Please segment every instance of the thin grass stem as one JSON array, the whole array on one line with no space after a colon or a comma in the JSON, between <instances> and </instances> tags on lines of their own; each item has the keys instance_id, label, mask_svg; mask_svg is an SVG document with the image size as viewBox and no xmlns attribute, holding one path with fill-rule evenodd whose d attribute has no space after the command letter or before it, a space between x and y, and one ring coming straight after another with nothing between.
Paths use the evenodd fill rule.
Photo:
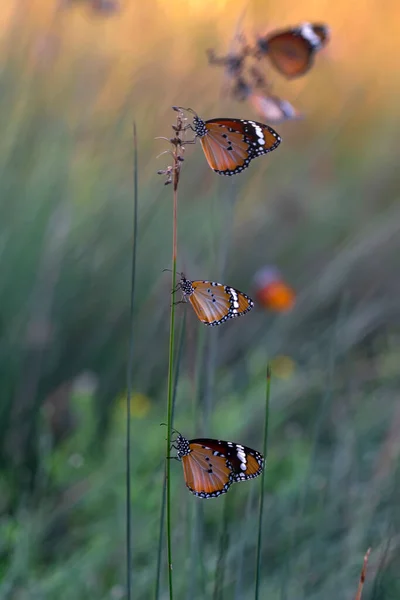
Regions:
<instances>
[{"instance_id":1,"label":"thin grass stem","mask_svg":"<svg viewBox=\"0 0 400 600\"><path fill-rule=\"evenodd\" d=\"M267 365L266 388L265 419L264 424L264 438L263 445L264 467L261 476L261 486L259 510L258 529L257 551L256 566L255 596L255 600L258 600L259 596L259 591L261 571L261 557L262 535L263 512L264 504L265 477L267 453L268 434L269 414L270 394L271 372L270 364Z\"/></svg>"},{"instance_id":2,"label":"thin grass stem","mask_svg":"<svg viewBox=\"0 0 400 600\"><path fill-rule=\"evenodd\" d=\"M214 585L213 600L222 600L223 596L224 584L226 569L227 558L229 550L229 533L228 529L229 517L232 516L231 496L227 495L224 499L224 503L222 517L222 522L219 543L219 548L215 572L215 580Z\"/></svg>"},{"instance_id":3,"label":"thin grass stem","mask_svg":"<svg viewBox=\"0 0 400 600\"><path fill-rule=\"evenodd\" d=\"M356 595L355 600L361 600L362 594L363 589L366 577L367 565L369 557L371 550L371 548L369 548L366 553L364 557L363 566L361 571L358 589Z\"/></svg>"},{"instance_id":4,"label":"thin grass stem","mask_svg":"<svg viewBox=\"0 0 400 600\"><path fill-rule=\"evenodd\" d=\"M138 160L136 123L133 124L134 165L133 166L134 188L133 213L133 232L132 255L131 281L130 304L130 323L129 346L129 354L127 368L127 390L126 413L126 572L127 600L131 600L132 582L132 538L131 515L131 412L132 380L132 369L134 345L134 335L133 331L134 309L135 280L136 272L137 242L138 216Z\"/></svg>"},{"instance_id":5,"label":"thin grass stem","mask_svg":"<svg viewBox=\"0 0 400 600\"><path fill-rule=\"evenodd\" d=\"M154 596L155 600L159 599L160 590L161 572L162 547L163 541L163 534L165 517L166 497L166 471L164 471L163 487L162 494L160 514L160 522L158 546L157 557L156 573L155 592ZM172 403L171 428L173 427L176 398L180 367L183 350L183 345L186 327L186 313L185 311L183 318L179 336L174 382ZM171 461L167 461L168 464Z\"/></svg>"},{"instance_id":6,"label":"thin grass stem","mask_svg":"<svg viewBox=\"0 0 400 600\"><path fill-rule=\"evenodd\" d=\"M166 456L169 456L171 443L173 384L174 357L175 335L175 304L171 301L170 324L169 353L168 384L167 411L167 435ZM172 559L171 522L171 487L170 483L171 461L167 459L166 464L166 508L167 530L167 548L169 599L173 599ZM173 238L172 261L172 288L175 288L176 276L177 238L177 189L174 184L173 203Z\"/></svg>"},{"instance_id":7,"label":"thin grass stem","mask_svg":"<svg viewBox=\"0 0 400 600\"><path fill-rule=\"evenodd\" d=\"M167 407L166 464L165 472L166 474L166 518L168 573L169 599L173 600L172 555L171 526L171 470L169 456L171 445L173 408L174 372L175 322L175 304L172 300L170 315L169 355L168 378ZM178 187L179 183L181 166L183 162L184 145L180 135L185 132L185 118L180 108L172 107L178 112L176 124L173 128L174 133L174 137L170 138L161 137L171 144L172 149L171 153L173 160L173 164L165 169L159 170L157 174L166 176L165 185L173 183L173 226L171 286L172 291L176 288L177 256L177 222L178 200Z\"/></svg>"}]
</instances>

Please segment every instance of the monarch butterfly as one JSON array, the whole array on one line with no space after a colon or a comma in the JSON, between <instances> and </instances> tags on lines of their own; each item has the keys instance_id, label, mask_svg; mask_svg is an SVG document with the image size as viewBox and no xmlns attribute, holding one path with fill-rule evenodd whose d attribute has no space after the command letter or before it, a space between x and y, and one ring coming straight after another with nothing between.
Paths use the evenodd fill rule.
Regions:
<instances>
[{"instance_id":1,"label":"monarch butterfly","mask_svg":"<svg viewBox=\"0 0 400 600\"><path fill-rule=\"evenodd\" d=\"M268 95L251 94L248 99L251 104L258 113L264 118L273 123L280 123L289 120L293 120L302 118L302 114L298 111L287 101L272 95Z\"/></svg>"},{"instance_id":2,"label":"monarch butterfly","mask_svg":"<svg viewBox=\"0 0 400 600\"><path fill-rule=\"evenodd\" d=\"M217 326L229 319L241 316L248 312L253 308L254 304L253 300L247 295L232 287L215 282L199 280L193 281L186 279L183 273L181 273L181 278L176 288L181 290L183 294L182 302L189 300L199 320L209 326Z\"/></svg>"},{"instance_id":3,"label":"monarch butterfly","mask_svg":"<svg viewBox=\"0 0 400 600\"><path fill-rule=\"evenodd\" d=\"M216 497L227 492L232 483L244 481L259 476L263 470L264 462L263 456L258 452L248 447L232 442L202 438L189 440L178 434L173 447L177 449L177 458L182 461L186 486L195 495L202 498L211 498Z\"/></svg>"},{"instance_id":4,"label":"monarch butterfly","mask_svg":"<svg viewBox=\"0 0 400 600\"><path fill-rule=\"evenodd\" d=\"M230 176L241 172L248 167L252 160L276 149L281 142L280 136L269 126L255 121L230 118L221 118L204 121L191 109L184 109L180 107L175 107L179 110L186 110L194 113L193 125L188 126L195 132L195 136L200 138L200 142L209 166L218 174Z\"/></svg>"},{"instance_id":5,"label":"monarch butterfly","mask_svg":"<svg viewBox=\"0 0 400 600\"><path fill-rule=\"evenodd\" d=\"M320 24L303 23L297 27L275 33L262 37L257 40L257 46L259 54L263 55L267 55L272 64L281 74L290 79L305 74L312 66L315 53L318 51L327 43L329 35L329 30L327 26Z\"/></svg>"}]
</instances>

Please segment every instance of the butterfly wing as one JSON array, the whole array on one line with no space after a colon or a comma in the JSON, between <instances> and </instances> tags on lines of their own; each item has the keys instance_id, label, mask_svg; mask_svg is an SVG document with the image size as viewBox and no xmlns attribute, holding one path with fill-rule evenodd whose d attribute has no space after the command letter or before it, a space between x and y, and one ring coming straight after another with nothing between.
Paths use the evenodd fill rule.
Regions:
<instances>
[{"instance_id":1,"label":"butterfly wing","mask_svg":"<svg viewBox=\"0 0 400 600\"><path fill-rule=\"evenodd\" d=\"M314 35L318 37L319 39L319 43L320 47L321 47L325 46L328 41L329 41L330 31L328 26L324 24L313 24L311 27ZM310 24L305 24L306 26L310 26Z\"/></svg>"},{"instance_id":2,"label":"butterfly wing","mask_svg":"<svg viewBox=\"0 0 400 600\"><path fill-rule=\"evenodd\" d=\"M192 281L193 292L188 297L191 304L199 320L209 326L214 326L219 325L229 319L241 316L253 309L254 303L250 297L234 288L220 284L216 282L202 281Z\"/></svg>"},{"instance_id":3,"label":"butterfly wing","mask_svg":"<svg viewBox=\"0 0 400 600\"><path fill-rule=\"evenodd\" d=\"M191 492L196 495L203 498L208 498L217 497L222 494L227 492L233 481L233 477L231 469L226 457L222 455L214 453L212 449L203 444L199 441L194 441L189 442L190 453L182 457L185 481L186 485Z\"/></svg>"},{"instance_id":4,"label":"butterfly wing","mask_svg":"<svg viewBox=\"0 0 400 600\"><path fill-rule=\"evenodd\" d=\"M264 462L263 456L258 452L249 447L229 441L215 440L204 438L189 441L191 448L194 443L198 446L209 448L214 454L227 460L231 470L231 476L233 481L238 482L243 481L257 477L262 473Z\"/></svg>"},{"instance_id":5,"label":"butterfly wing","mask_svg":"<svg viewBox=\"0 0 400 600\"><path fill-rule=\"evenodd\" d=\"M275 35L268 38L268 56L272 64L281 74L290 79L303 75L312 67L314 48L305 38L298 34L293 30L289 30Z\"/></svg>"},{"instance_id":6,"label":"butterfly wing","mask_svg":"<svg viewBox=\"0 0 400 600\"><path fill-rule=\"evenodd\" d=\"M299 119L302 115L287 101L274 96L268 96L256 94L252 94L249 98L249 101L253 107L261 117L273 123L280 123L289 120Z\"/></svg>"},{"instance_id":7,"label":"butterfly wing","mask_svg":"<svg viewBox=\"0 0 400 600\"><path fill-rule=\"evenodd\" d=\"M231 119L215 119L204 122L206 133L199 138L209 166L217 173L225 175L233 175L239 173L248 167L251 161L257 157L272 151L277 148L281 141L280 136L269 126L249 120Z\"/></svg>"}]
</instances>

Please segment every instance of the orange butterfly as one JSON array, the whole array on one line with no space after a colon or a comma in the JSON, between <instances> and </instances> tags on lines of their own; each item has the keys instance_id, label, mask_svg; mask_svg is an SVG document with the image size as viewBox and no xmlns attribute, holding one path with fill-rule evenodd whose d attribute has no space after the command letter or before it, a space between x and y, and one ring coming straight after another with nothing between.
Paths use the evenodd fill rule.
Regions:
<instances>
[{"instance_id":1,"label":"orange butterfly","mask_svg":"<svg viewBox=\"0 0 400 600\"><path fill-rule=\"evenodd\" d=\"M177 449L178 459L182 461L186 486L195 495L202 498L211 498L216 497L227 492L232 483L244 481L259 476L262 472L264 464L263 456L258 452L248 447L231 442L204 438L189 440L178 434L176 441L177 446L172 446Z\"/></svg>"},{"instance_id":2,"label":"orange butterfly","mask_svg":"<svg viewBox=\"0 0 400 600\"><path fill-rule=\"evenodd\" d=\"M267 56L275 68L283 75L289 79L303 75L311 68L315 54L327 43L329 36L329 30L327 25L304 23L299 26L294 28L274 33L261 37L257 41L257 45L259 54Z\"/></svg>"},{"instance_id":3,"label":"orange butterfly","mask_svg":"<svg viewBox=\"0 0 400 600\"><path fill-rule=\"evenodd\" d=\"M250 120L221 118L204 121L191 109L176 108L180 110L186 110L194 113L193 126L189 126L194 130L196 137L200 137L200 142L209 166L219 174L230 176L241 172L248 167L253 159L275 150L281 142L280 136L270 126Z\"/></svg>"},{"instance_id":4,"label":"orange butterfly","mask_svg":"<svg viewBox=\"0 0 400 600\"><path fill-rule=\"evenodd\" d=\"M215 326L221 324L229 319L241 316L247 313L253 308L254 304L253 300L247 295L232 287L215 282L200 280L193 281L186 279L183 273L181 273L181 278L176 288L181 290L183 294L183 299L181 302L189 300L199 320L209 326Z\"/></svg>"},{"instance_id":5,"label":"orange butterfly","mask_svg":"<svg viewBox=\"0 0 400 600\"><path fill-rule=\"evenodd\" d=\"M270 95L251 94L248 99L250 103L262 118L266 119L273 123L280 123L289 120L293 120L302 118L302 114L298 111L286 100L282 100L276 96Z\"/></svg>"}]
</instances>

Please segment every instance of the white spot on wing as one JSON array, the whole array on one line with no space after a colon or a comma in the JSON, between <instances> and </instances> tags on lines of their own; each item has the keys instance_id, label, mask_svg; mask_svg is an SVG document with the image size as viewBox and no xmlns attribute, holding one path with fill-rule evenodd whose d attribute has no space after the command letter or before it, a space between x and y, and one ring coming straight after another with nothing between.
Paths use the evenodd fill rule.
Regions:
<instances>
[{"instance_id":1,"label":"white spot on wing","mask_svg":"<svg viewBox=\"0 0 400 600\"><path fill-rule=\"evenodd\" d=\"M321 46L321 41L319 37L314 31L312 25L309 23L305 23L300 26L300 28L301 36L305 39L315 48L317 48Z\"/></svg>"}]
</instances>

